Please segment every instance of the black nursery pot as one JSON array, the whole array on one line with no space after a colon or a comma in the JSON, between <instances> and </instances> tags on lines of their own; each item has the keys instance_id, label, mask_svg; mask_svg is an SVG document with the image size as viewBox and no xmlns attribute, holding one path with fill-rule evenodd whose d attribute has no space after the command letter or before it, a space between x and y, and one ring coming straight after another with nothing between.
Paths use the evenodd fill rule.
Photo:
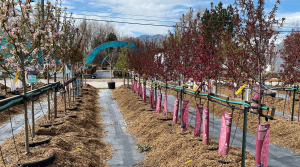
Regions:
<instances>
[{"instance_id":1,"label":"black nursery pot","mask_svg":"<svg viewBox=\"0 0 300 167\"><path fill-rule=\"evenodd\" d=\"M115 82L108 82L108 88L111 89L115 89Z\"/></svg>"}]
</instances>

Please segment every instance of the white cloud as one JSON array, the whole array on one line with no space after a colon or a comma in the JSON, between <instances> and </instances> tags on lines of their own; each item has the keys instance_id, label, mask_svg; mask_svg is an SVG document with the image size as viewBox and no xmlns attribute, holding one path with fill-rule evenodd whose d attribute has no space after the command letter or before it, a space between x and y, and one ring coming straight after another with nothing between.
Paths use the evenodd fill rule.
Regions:
<instances>
[{"instance_id":1,"label":"white cloud","mask_svg":"<svg viewBox=\"0 0 300 167\"><path fill-rule=\"evenodd\" d=\"M115 0L91 0L86 3L86 8L94 11L99 9L99 11L105 12L109 11L111 13L97 13L101 16L106 15L121 17L123 18L110 18L104 17L87 16L86 18L94 18L98 19L103 20L124 21L134 23L150 24L161 25L166 25L171 26L176 24L179 20L178 18L184 13L188 11L190 7L198 9L199 5L206 5L210 3L209 1L204 1L184 0L186 1L178 0L129 0L125 1ZM132 34L136 33L143 34L167 34L169 29L174 29L171 27L164 27L143 25L129 24L116 24L117 28L124 34ZM125 19L124 18L143 19L156 20L160 20L158 21L134 20ZM164 20L174 21L174 23L168 23L158 22ZM175 19L172 19L166 17L171 17ZM139 14L141 16L135 16ZM65 4L72 5L67 3ZM79 8L78 6L75 8ZM96 13L92 13L95 15Z\"/></svg>"}]
</instances>

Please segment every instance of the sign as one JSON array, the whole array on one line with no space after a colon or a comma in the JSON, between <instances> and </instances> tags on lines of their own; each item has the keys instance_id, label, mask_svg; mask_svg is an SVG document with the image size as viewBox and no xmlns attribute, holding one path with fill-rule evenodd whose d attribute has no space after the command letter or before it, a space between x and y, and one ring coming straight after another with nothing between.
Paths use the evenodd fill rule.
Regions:
<instances>
[{"instance_id":1,"label":"sign","mask_svg":"<svg viewBox=\"0 0 300 167\"><path fill-rule=\"evenodd\" d=\"M34 67L31 67L27 68L27 75L28 83L37 83L37 76L36 69Z\"/></svg>"},{"instance_id":2,"label":"sign","mask_svg":"<svg viewBox=\"0 0 300 167\"><path fill-rule=\"evenodd\" d=\"M28 75L28 83L37 83L37 79L36 75L30 75L32 74Z\"/></svg>"}]
</instances>

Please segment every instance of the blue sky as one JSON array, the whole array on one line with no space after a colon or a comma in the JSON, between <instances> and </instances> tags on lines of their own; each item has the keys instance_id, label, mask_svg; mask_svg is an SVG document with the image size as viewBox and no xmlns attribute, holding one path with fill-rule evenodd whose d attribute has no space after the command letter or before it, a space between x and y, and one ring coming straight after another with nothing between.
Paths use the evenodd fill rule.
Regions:
<instances>
[{"instance_id":1,"label":"blue sky","mask_svg":"<svg viewBox=\"0 0 300 167\"><path fill-rule=\"evenodd\" d=\"M171 26L178 22L182 14L186 13L191 6L196 11L200 8L202 9L209 8L212 1L216 6L221 0L213 0L209 1L199 0L62 0L63 6L68 7L67 11L75 14L94 15L97 16L85 16L88 18L111 21L119 21L135 23L150 24ZM163 34L164 35L168 33L168 30L172 30L172 27L154 26L130 24L119 23L115 23L115 25L120 32L124 35L136 36L145 35ZM284 17L287 19L284 25L284 30L290 30L290 27L300 19L300 0L281 0L276 16L280 18ZM265 11L268 12L272 9L276 0L265 0L266 4L265 7ZM224 7L234 3L234 0L222 0ZM75 17L82 18L82 15L74 15ZM258 2L258 0L254 0L254 4ZM55 2L54 0L50 0L51 2Z\"/></svg>"}]
</instances>

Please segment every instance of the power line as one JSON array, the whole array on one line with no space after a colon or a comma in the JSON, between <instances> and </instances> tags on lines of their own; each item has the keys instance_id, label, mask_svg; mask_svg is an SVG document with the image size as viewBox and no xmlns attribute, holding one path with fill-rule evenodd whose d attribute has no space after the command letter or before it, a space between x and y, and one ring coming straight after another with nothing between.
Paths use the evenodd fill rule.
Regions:
<instances>
[{"instance_id":1,"label":"power line","mask_svg":"<svg viewBox=\"0 0 300 167\"><path fill-rule=\"evenodd\" d=\"M174 28L174 26L163 25L155 24L149 24L141 23L137 23L122 21L113 21L109 20L97 19L92 19L82 18L66 17L67 18L77 19L88 20L97 21L112 22L117 23L132 24L141 25L156 26L166 27L170 27ZM285 31L281 30L283 31L274 31L277 32L293 32L291 31Z\"/></svg>"},{"instance_id":2,"label":"power line","mask_svg":"<svg viewBox=\"0 0 300 167\"><path fill-rule=\"evenodd\" d=\"M178 18L164 17L154 16L140 15L134 15L130 14L118 13L105 12L93 11L88 10L74 9L68 9L71 10L83 11L92 12L102 13L117 14L127 15L134 16L141 16L146 17L161 18L165 18L174 19L178 19Z\"/></svg>"},{"instance_id":3,"label":"power line","mask_svg":"<svg viewBox=\"0 0 300 167\"><path fill-rule=\"evenodd\" d=\"M151 24L137 23L128 22L122 21L113 21L107 20L97 19L93 19L81 18L67 17L65 18L80 19L86 20L99 21L111 22L120 23L130 24L145 25L155 26L170 27L174 27L172 26L165 25Z\"/></svg>"},{"instance_id":4,"label":"power line","mask_svg":"<svg viewBox=\"0 0 300 167\"><path fill-rule=\"evenodd\" d=\"M180 22L169 21L165 21L155 20L149 20L141 19L127 18L120 17L108 16L104 16L94 15L80 14L75 14L74 12L74 15L78 15L89 16L104 17L113 18L128 19L135 20L150 21L163 22L178 23Z\"/></svg>"}]
</instances>

